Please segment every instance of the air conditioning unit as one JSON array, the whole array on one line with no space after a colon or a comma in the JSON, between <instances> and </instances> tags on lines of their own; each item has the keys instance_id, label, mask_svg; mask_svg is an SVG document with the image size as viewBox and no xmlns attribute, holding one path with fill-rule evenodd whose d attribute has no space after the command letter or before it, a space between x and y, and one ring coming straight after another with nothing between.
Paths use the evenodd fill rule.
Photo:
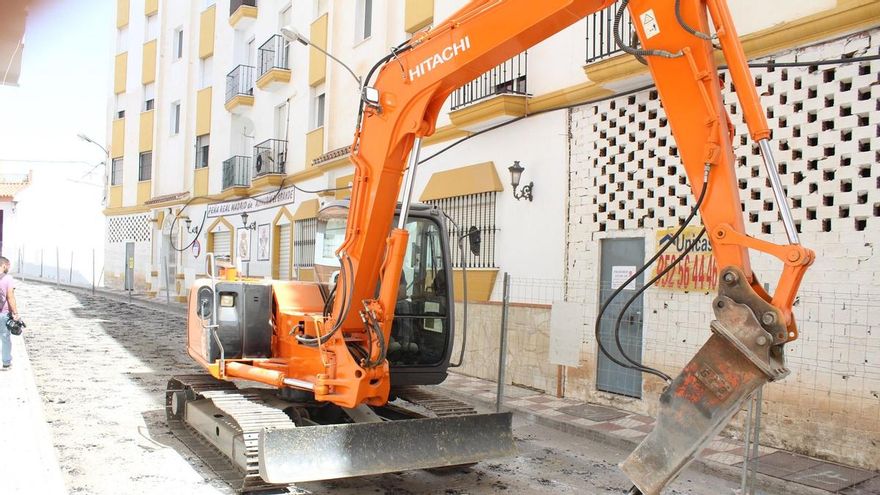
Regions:
<instances>
[{"instance_id":1,"label":"air conditioning unit","mask_svg":"<svg viewBox=\"0 0 880 495\"><path fill-rule=\"evenodd\" d=\"M271 170L274 163L274 160L272 156L271 150L266 149L259 152L256 157L255 162L255 175L259 175L264 173L268 170Z\"/></svg>"}]
</instances>

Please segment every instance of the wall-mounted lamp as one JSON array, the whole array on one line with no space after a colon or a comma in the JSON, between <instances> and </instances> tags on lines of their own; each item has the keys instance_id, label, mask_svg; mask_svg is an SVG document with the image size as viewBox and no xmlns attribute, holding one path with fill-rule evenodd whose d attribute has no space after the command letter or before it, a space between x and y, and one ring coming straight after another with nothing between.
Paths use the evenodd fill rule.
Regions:
<instances>
[{"instance_id":1,"label":"wall-mounted lamp","mask_svg":"<svg viewBox=\"0 0 880 495\"><path fill-rule=\"evenodd\" d=\"M193 234L197 234L199 231L199 227L192 227L192 220L187 216L182 217L184 220L186 229L188 233Z\"/></svg>"},{"instance_id":2,"label":"wall-mounted lamp","mask_svg":"<svg viewBox=\"0 0 880 495\"><path fill-rule=\"evenodd\" d=\"M248 216L247 212L243 212L241 215L242 221L242 223L245 229L254 230L256 230L256 222L254 221L249 224L248 225L247 219L248 221Z\"/></svg>"},{"instance_id":3,"label":"wall-mounted lamp","mask_svg":"<svg viewBox=\"0 0 880 495\"><path fill-rule=\"evenodd\" d=\"M513 165L508 168L511 175L511 184L513 188L513 192L515 199L519 200L523 199L527 199L531 202L533 199L532 192L533 186L533 182L530 182L522 187L519 193L516 192L520 184L522 173L525 169L523 166L521 166L519 161L515 161Z\"/></svg>"}]
</instances>

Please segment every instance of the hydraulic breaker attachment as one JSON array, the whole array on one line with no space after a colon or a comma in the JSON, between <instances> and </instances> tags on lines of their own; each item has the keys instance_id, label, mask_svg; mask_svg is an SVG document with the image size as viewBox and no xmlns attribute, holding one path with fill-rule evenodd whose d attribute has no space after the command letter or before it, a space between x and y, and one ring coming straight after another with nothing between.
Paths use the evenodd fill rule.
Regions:
<instances>
[{"instance_id":1,"label":"hydraulic breaker attachment","mask_svg":"<svg viewBox=\"0 0 880 495\"><path fill-rule=\"evenodd\" d=\"M786 337L785 324L779 311L761 298L753 291L742 272L730 266L721 272L719 294L713 304L716 320L711 323L712 336L673 382L660 396L660 410L655 428L623 463L621 468L644 495L658 495L735 415L752 392L769 381L779 380L788 374L784 361L782 344L774 336Z\"/></svg>"},{"instance_id":2,"label":"hydraulic breaker attachment","mask_svg":"<svg viewBox=\"0 0 880 495\"><path fill-rule=\"evenodd\" d=\"M266 428L261 431L259 445L260 477L270 483L291 483L369 475L408 470L454 466L515 454L510 413L500 413L390 421L328 425L302 427Z\"/></svg>"}]
</instances>

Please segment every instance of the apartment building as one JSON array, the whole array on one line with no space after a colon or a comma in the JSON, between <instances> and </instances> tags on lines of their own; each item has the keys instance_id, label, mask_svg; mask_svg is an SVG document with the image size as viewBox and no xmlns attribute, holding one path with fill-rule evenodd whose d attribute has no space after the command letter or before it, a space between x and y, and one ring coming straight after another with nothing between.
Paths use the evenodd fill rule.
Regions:
<instances>
[{"instance_id":1,"label":"apartment building","mask_svg":"<svg viewBox=\"0 0 880 495\"><path fill-rule=\"evenodd\" d=\"M465 2L399 1L215 1L177 2L119 0L117 11L114 93L109 104L112 165L106 213L108 223L106 281L121 288L127 267L133 265L134 288L156 294L170 288L171 296L182 300L191 281L205 272L205 252L238 260L243 271L252 276L307 279L313 278L315 215L322 201L347 198L348 192L304 193L348 186L354 171L346 156L353 137L359 95L357 83L348 70L314 49L285 42L278 30L289 24L363 75L391 48L460 8ZM425 162L416 184L416 199L441 206L459 222L482 229L484 250L468 262L471 297L485 301L498 292L497 275L502 268L541 277L563 278L566 189L566 114L561 112L540 116L487 137L471 139ZM431 156L456 140L522 115L532 95L566 91L554 69L562 65L572 84L585 79L579 66L567 64L571 44L582 44L584 25L575 26L548 41L537 59L524 51L452 95L438 123L439 132L426 141L423 156ZM515 196L509 185L514 162L524 167L523 184L534 183L532 194ZM500 247L534 235L529 222L541 226L540 243L526 243L511 251Z\"/></svg>"},{"instance_id":2,"label":"apartment building","mask_svg":"<svg viewBox=\"0 0 880 495\"><path fill-rule=\"evenodd\" d=\"M184 300L191 281L205 272L205 253L231 257L250 276L308 280L314 279L316 213L323 202L346 198L354 170L348 158L359 98L357 83L348 70L312 48L283 41L279 28L289 25L363 75L394 46L451 15L465 0L234 0L208 1L118 0L115 85L109 105L112 169L108 194L105 280L121 288L127 267L133 266L135 288ZM501 272L513 274L508 380L521 385L652 414L663 383L614 366L598 353L592 322L618 271L641 264L694 204L658 99L646 69L609 41L614 6L573 25L485 73L452 94L440 114L435 134L424 140L414 198L442 207L460 226L480 228L483 240L481 254L467 258L471 323L463 372L493 380L496 372ZM878 462L868 443L877 439L878 333L866 310L880 280L876 250L880 213L877 116L879 61L754 70L777 139L782 177L805 242L821 255L805 282L798 317L802 322L802 339L793 348L792 378L770 389L766 432L775 441L810 453L870 467ZM729 2L748 56L761 62L817 60L877 55L880 6L873 0L811 0L768 2L740 0ZM705 275L665 279L636 305L624 341L630 351L669 373L678 370L708 336L714 267L710 251L693 258ZM748 232L778 242L784 239L759 161L741 123L737 122L738 169ZM562 300L582 304L580 332L572 338L551 330L552 305ZM781 267L757 256L755 268L771 285ZM816 426L838 418L851 429L818 430ZM520 187L513 189L510 168L522 167ZM729 91L725 101L738 122L735 96ZM558 342L573 342L560 357Z\"/></svg>"}]
</instances>

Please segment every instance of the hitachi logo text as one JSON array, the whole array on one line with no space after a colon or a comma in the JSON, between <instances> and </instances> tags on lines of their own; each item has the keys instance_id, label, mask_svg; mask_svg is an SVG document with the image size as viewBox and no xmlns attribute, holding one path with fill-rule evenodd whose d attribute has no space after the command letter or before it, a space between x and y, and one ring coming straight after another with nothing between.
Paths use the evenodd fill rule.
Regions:
<instances>
[{"instance_id":1,"label":"hitachi logo text","mask_svg":"<svg viewBox=\"0 0 880 495\"><path fill-rule=\"evenodd\" d=\"M448 46L438 53L425 60L415 67L409 70L410 81L414 81L417 78L425 75L436 67L444 63L449 61L459 54L469 49L470 45L469 37L466 36L458 42Z\"/></svg>"}]
</instances>

